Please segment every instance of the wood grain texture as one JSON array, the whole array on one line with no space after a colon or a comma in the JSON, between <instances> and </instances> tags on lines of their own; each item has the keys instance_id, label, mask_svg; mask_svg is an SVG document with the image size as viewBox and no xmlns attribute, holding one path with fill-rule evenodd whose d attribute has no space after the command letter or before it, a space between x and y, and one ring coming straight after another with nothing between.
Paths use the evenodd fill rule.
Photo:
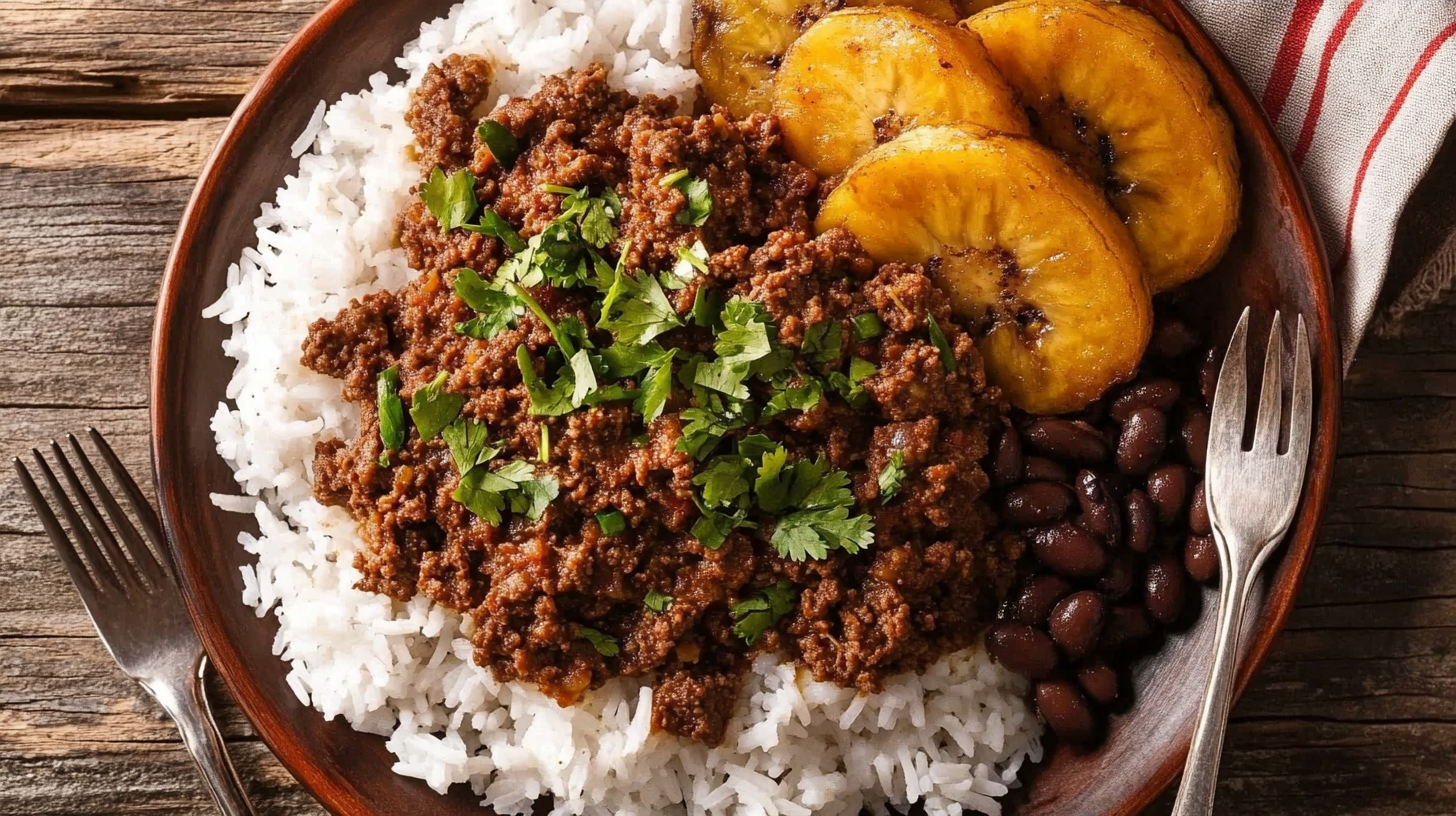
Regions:
<instances>
[{"instance_id":1,"label":"wood grain texture","mask_svg":"<svg viewBox=\"0 0 1456 816\"><path fill-rule=\"evenodd\" d=\"M319 0L0 0L0 118L20 118L33 115L171 118L228 114L250 87L260 70L303 23L325 4Z\"/></svg>"},{"instance_id":2,"label":"wood grain texture","mask_svg":"<svg viewBox=\"0 0 1456 816\"><path fill-rule=\"evenodd\" d=\"M231 106L277 47L321 4L280 0L131 0L109 3L0 0L0 120L0 160L0 433L0 454L8 456L87 424L101 428L139 479L150 485L145 387L148 333L160 272L190 187ZM1398 337L1367 341L1348 380L1335 494L1298 607L1265 669L1234 714L1218 813L1282 816L1423 816L1456 812L1456 295L1408 324ZM169 722L110 662L6 466L0 477L0 815L70 816L213 813ZM321 814L228 704L220 719L260 814ZM1404 218L1395 262L1409 265L1456 217L1456 161L1444 160L1447 175L1422 185L1421 211Z\"/></svg>"}]
</instances>

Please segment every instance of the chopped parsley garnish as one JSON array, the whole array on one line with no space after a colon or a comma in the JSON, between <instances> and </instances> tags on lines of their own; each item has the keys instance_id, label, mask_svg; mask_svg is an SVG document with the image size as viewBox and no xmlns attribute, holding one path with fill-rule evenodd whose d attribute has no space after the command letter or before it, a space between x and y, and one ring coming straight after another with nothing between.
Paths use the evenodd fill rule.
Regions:
<instances>
[{"instance_id":1,"label":"chopped parsley garnish","mask_svg":"<svg viewBox=\"0 0 1456 816\"><path fill-rule=\"evenodd\" d=\"M441 435L448 445L459 473L464 475L476 467L489 461L499 454L501 448L488 446L488 428L482 423L473 421L460 417L442 430Z\"/></svg>"},{"instance_id":2,"label":"chopped parsley garnish","mask_svg":"<svg viewBox=\"0 0 1456 816\"><path fill-rule=\"evenodd\" d=\"M869 404L869 395L862 386L863 381L878 372L874 364L857 357L851 357L848 376L841 372L831 372L827 377L828 382L852 407L862 408Z\"/></svg>"},{"instance_id":3,"label":"chopped parsley garnish","mask_svg":"<svg viewBox=\"0 0 1456 816\"><path fill-rule=\"evenodd\" d=\"M732 606L730 611L734 621L733 632L750 646L757 642L763 634L792 610L797 599L797 592L789 582L781 581L774 586L756 590L752 596Z\"/></svg>"},{"instance_id":4,"label":"chopped parsley garnish","mask_svg":"<svg viewBox=\"0 0 1456 816\"><path fill-rule=\"evenodd\" d=\"M856 315L851 319L854 329L856 340L862 342L881 336L884 330L884 324L874 311Z\"/></svg>"},{"instance_id":5,"label":"chopped parsley garnish","mask_svg":"<svg viewBox=\"0 0 1456 816\"><path fill-rule=\"evenodd\" d=\"M551 451L549 425L541 424L538 443L538 461L544 464L549 462Z\"/></svg>"},{"instance_id":6,"label":"chopped parsley garnish","mask_svg":"<svg viewBox=\"0 0 1456 816\"><path fill-rule=\"evenodd\" d=\"M677 315L656 278L646 274L637 276L618 270L604 300L598 328L614 332L618 343L641 345L667 331L682 325Z\"/></svg>"},{"instance_id":7,"label":"chopped parsley garnish","mask_svg":"<svg viewBox=\"0 0 1456 816\"><path fill-rule=\"evenodd\" d=\"M447 371L441 370L430 384L420 388L414 393L410 410L410 416L418 431L422 440L427 441L438 435L458 417L465 401L463 396L444 391L444 385L449 375Z\"/></svg>"},{"instance_id":8,"label":"chopped parsley garnish","mask_svg":"<svg viewBox=\"0 0 1456 816\"><path fill-rule=\"evenodd\" d=\"M459 484L452 494L452 499L460 503L491 526L499 525L505 510L526 515L530 520L539 520L546 507L559 494L559 485L553 477L534 478L535 468L529 461L515 460L495 471L477 466L461 476Z\"/></svg>"},{"instance_id":9,"label":"chopped parsley garnish","mask_svg":"<svg viewBox=\"0 0 1456 816\"><path fill-rule=\"evenodd\" d=\"M721 318L724 307L723 300L716 287L710 285L705 282L700 282L696 290L691 312L691 318L693 323L703 328L715 331L721 330L723 326Z\"/></svg>"},{"instance_id":10,"label":"chopped parsley garnish","mask_svg":"<svg viewBox=\"0 0 1456 816\"><path fill-rule=\"evenodd\" d=\"M474 193L475 177L468 169L462 169L447 175L437 166L432 172L430 179L420 186L420 195L427 207L441 225L442 234L466 224L476 212L478 203Z\"/></svg>"},{"instance_id":11,"label":"chopped parsley garnish","mask_svg":"<svg viewBox=\"0 0 1456 816\"><path fill-rule=\"evenodd\" d=\"M881 502L885 503L892 499L901 489L905 477L904 464L904 452L900 450L893 450L890 455L887 462L878 475L877 480Z\"/></svg>"},{"instance_id":12,"label":"chopped parsley garnish","mask_svg":"<svg viewBox=\"0 0 1456 816\"><path fill-rule=\"evenodd\" d=\"M464 334L480 339L489 339L509 328L523 311L522 305L515 297L498 285L483 281L473 269L463 268L456 271L453 289L466 304L478 313L477 317L464 323L456 324L454 329L457 333Z\"/></svg>"},{"instance_id":13,"label":"chopped parsley garnish","mask_svg":"<svg viewBox=\"0 0 1456 816\"><path fill-rule=\"evenodd\" d=\"M673 596L658 591L654 589L649 589L644 599L644 606L650 611L656 614L663 614L670 610L674 600Z\"/></svg>"},{"instance_id":14,"label":"chopped parsley garnish","mask_svg":"<svg viewBox=\"0 0 1456 816\"><path fill-rule=\"evenodd\" d=\"M822 399L822 386L819 380L811 377L803 385L787 387L775 392L766 403L759 417L760 421L765 421L790 409L808 411L818 406Z\"/></svg>"},{"instance_id":15,"label":"chopped parsley garnish","mask_svg":"<svg viewBox=\"0 0 1456 816\"><path fill-rule=\"evenodd\" d=\"M493 120L487 119L481 121L477 129L477 134L496 160L506 169L510 169L514 164L521 151L519 143L512 133L502 124Z\"/></svg>"},{"instance_id":16,"label":"chopped parsley garnish","mask_svg":"<svg viewBox=\"0 0 1456 816\"><path fill-rule=\"evenodd\" d=\"M633 408L642 415L644 423L649 424L661 415L671 394L672 382L672 372L671 363L677 352L675 348L653 366L642 380Z\"/></svg>"},{"instance_id":17,"label":"chopped parsley garnish","mask_svg":"<svg viewBox=\"0 0 1456 816\"><path fill-rule=\"evenodd\" d=\"M674 179L670 185L683 194L687 201L686 207L676 214L675 221L681 225L699 227L705 223L714 208L708 181L688 175L684 170L666 177Z\"/></svg>"},{"instance_id":18,"label":"chopped parsley garnish","mask_svg":"<svg viewBox=\"0 0 1456 816\"><path fill-rule=\"evenodd\" d=\"M813 324L806 330L803 345L803 353L816 363L829 364L840 357L842 342L842 326L840 320L832 319Z\"/></svg>"},{"instance_id":19,"label":"chopped parsley garnish","mask_svg":"<svg viewBox=\"0 0 1456 816\"><path fill-rule=\"evenodd\" d=\"M527 244L513 227L493 210L486 209L481 212L480 224L461 224L462 228L468 231L497 238L502 241L511 253L520 253L526 250Z\"/></svg>"},{"instance_id":20,"label":"chopped parsley garnish","mask_svg":"<svg viewBox=\"0 0 1456 816\"><path fill-rule=\"evenodd\" d=\"M665 188L674 186L680 181L684 179L689 175L689 171L685 169L680 169L661 178L658 182L659 186Z\"/></svg>"},{"instance_id":21,"label":"chopped parsley garnish","mask_svg":"<svg viewBox=\"0 0 1456 816\"><path fill-rule=\"evenodd\" d=\"M625 516L617 510L595 514L595 518L603 535L611 536L623 532L627 526Z\"/></svg>"},{"instance_id":22,"label":"chopped parsley garnish","mask_svg":"<svg viewBox=\"0 0 1456 816\"><path fill-rule=\"evenodd\" d=\"M942 364L947 372L953 373L957 372L957 364L950 345L933 315L927 312L927 318L929 334L932 344L937 348Z\"/></svg>"},{"instance_id":23,"label":"chopped parsley garnish","mask_svg":"<svg viewBox=\"0 0 1456 816\"><path fill-rule=\"evenodd\" d=\"M619 655L620 647L616 639L590 627L579 626L579 636L588 641L596 650L600 654L605 657L613 657Z\"/></svg>"},{"instance_id":24,"label":"chopped parsley garnish","mask_svg":"<svg viewBox=\"0 0 1456 816\"><path fill-rule=\"evenodd\" d=\"M545 385L535 371L533 361L525 345L521 344L517 347L516 354L518 366L530 400L530 414L537 416L560 416L569 413L580 405L572 403L572 398L576 391L575 376L571 367L563 368L556 382L550 386Z\"/></svg>"},{"instance_id":25,"label":"chopped parsley garnish","mask_svg":"<svg viewBox=\"0 0 1456 816\"><path fill-rule=\"evenodd\" d=\"M379 419L381 441L384 449L378 460L379 467L388 467L390 453L399 449L405 441L406 431L403 403L398 395L399 384L398 367L392 366L379 374L377 380L377 407Z\"/></svg>"},{"instance_id":26,"label":"chopped parsley garnish","mask_svg":"<svg viewBox=\"0 0 1456 816\"><path fill-rule=\"evenodd\" d=\"M698 240L690 247L682 247L677 250L677 261L672 270L673 275L686 280L690 280L695 276L694 271L704 274L709 272L707 264L709 255L702 241Z\"/></svg>"}]
</instances>

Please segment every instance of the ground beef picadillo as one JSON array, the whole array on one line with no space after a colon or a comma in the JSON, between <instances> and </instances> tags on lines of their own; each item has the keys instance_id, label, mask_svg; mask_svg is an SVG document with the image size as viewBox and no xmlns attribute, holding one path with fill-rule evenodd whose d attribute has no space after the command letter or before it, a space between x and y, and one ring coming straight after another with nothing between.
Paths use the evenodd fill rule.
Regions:
<instances>
[{"instance_id":1,"label":"ground beef picadillo","mask_svg":"<svg viewBox=\"0 0 1456 816\"><path fill-rule=\"evenodd\" d=\"M511 100L489 115L518 138L523 153L506 171L475 134L480 107L491 100L489 64L455 55L429 70L407 116L416 133L422 174L468 168L477 177L476 198L530 237L559 215L561 198L544 184L614 190L623 204L610 257L627 250L626 267L655 274L673 266L679 250L701 240L710 254L707 274L667 295L680 315L689 312L699 286L760 302L775 321L779 343L798 349L809 326L831 319L844 323L842 361L854 354L877 365L861 410L828 393L812 410L786 412L749 429L782 444L794 458L820 456L851 475L855 509L873 517L874 545L855 555L836 549L824 560L787 561L767 541L773 519L733 532L718 549L707 549L689 532L698 516L692 477L703 466L678 448L692 394L675 386L664 414L647 426L626 402L608 402L558 417L533 416L515 355L521 343L540 361L553 340L545 324L529 314L491 340L475 340L453 329L475 315L451 288L457 270L468 267L488 281L509 254L499 239L457 229L444 234L428 208L418 201L401 217L400 242L419 275L398 291L373 293L311 327L302 358L309 368L344 380L343 395L361 410L359 435L317 445L314 492L323 502L348 508L359 523L366 549L357 557L361 588L404 600L421 593L469 617L476 661L502 680L531 681L565 706L615 675L652 677L655 727L709 744L720 742L751 656L762 649L785 653L822 679L872 692L889 674L923 668L945 652L971 644L1012 586L1021 539L996 532L981 465L989 437L1005 426L1005 408L985 379L971 336L955 323L944 295L916 265L874 265L850 234L836 230L814 237L810 221L820 187L815 175L784 157L776 119L759 114L736 122L719 109L697 118L675 115L676 101L612 91L600 66L546 82L539 94ZM414 429L383 467L375 378L397 365L404 400L446 370L446 390L466 397L461 415L484 423L507 459L537 459L543 423L551 441L549 458L536 469L557 479L560 493L536 522L517 514L492 527L450 498L460 476L443 439L421 440ZM793 609L751 647L734 633L730 607L761 589L790 581L797 597ZM677 223L685 195L661 179L681 169L708 181L714 209L701 228ZM539 286L531 293L556 321L574 314L592 327L588 292ZM903 451L905 479L893 501L881 502L877 478L893 451ZM713 337L704 329L685 326L658 339L687 353L712 349ZM936 315L957 363L950 372L927 337L927 314ZM858 343L849 318L869 311L879 315L884 334ZM586 626L619 642L619 653L606 657L580 634ZM626 530L607 536L594 515L616 509L626 517ZM649 589L673 596L665 613L643 607Z\"/></svg>"}]
</instances>

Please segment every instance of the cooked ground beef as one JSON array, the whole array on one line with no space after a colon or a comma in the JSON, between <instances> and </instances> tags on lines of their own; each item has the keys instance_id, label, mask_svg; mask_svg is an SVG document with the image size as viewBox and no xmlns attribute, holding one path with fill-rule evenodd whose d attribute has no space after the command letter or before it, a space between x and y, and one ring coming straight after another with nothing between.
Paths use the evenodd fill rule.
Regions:
<instances>
[{"instance_id":1,"label":"cooked ground beef","mask_svg":"<svg viewBox=\"0 0 1456 816\"><path fill-rule=\"evenodd\" d=\"M982 467L989 431L1004 424L1004 405L985 379L971 336L953 321L947 299L918 266L891 264L876 268L852 236L838 229L813 238L810 225L819 180L783 155L777 120L760 114L736 122L719 109L698 118L675 116L676 101L611 91L600 66L548 82L533 97L512 99L489 116L517 137L523 152L507 170L475 134L475 108L489 98L490 66L479 60L452 57L430 70L410 109L425 178L437 167L471 169L477 201L532 237L559 215L562 198L545 184L614 191L621 201L617 239L603 253L651 275L671 269L681 250L701 241L709 253L708 272L667 295L679 315L688 314L702 285L763 304L784 347L799 349L810 326L836 320L843 326L841 350L827 368L859 356L878 367L861 385L869 397L859 409L830 391L810 410L790 410L728 437L763 433L797 459L820 457L849 475L857 513L873 518L874 544L855 554L836 548L824 559L789 560L768 542L775 520L764 514L711 550L690 532L700 515L692 479L704 466L678 447L694 397L675 386L663 415L646 425L628 402L605 402L556 417L533 416L515 353L529 348L539 376L554 336L532 313L487 341L457 333L455 326L476 316L451 287L460 269L470 268L489 281L510 254L498 238L456 229L444 235L427 205L417 202L402 215L399 238L419 276L398 291L370 295L312 327L303 351L307 366L345 382L343 395L360 408L360 431L355 438L318 444L314 490L320 501L347 507L361 525L360 588L405 600L422 593L469 616L476 661L502 679L531 681L564 705L615 675L653 675L655 727L711 744L720 742L751 654L763 649L785 652L823 679L873 692L888 674L918 669L975 638L1008 590L1022 543L994 530ZM394 365L406 405L442 371L447 392L464 396L461 416L484 423L501 456L490 464L538 459L545 425L550 453L535 471L556 479L560 492L535 522L518 512L491 526L451 497L461 478L444 439L422 440L414 427L384 466L375 380ZM797 597L791 609L750 646L734 630L733 605L787 580ZM530 292L556 322L575 316L595 327L593 292L541 286ZM714 209L701 227L678 223L688 198L663 178L682 170L708 182ZM689 325L658 338L682 358L714 349L710 331ZM878 477L897 450L903 458L904 481L893 501L882 501ZM927 337L927 313L936 316L956 365L952 372ZM872 312L885 324L882 335L858 342L850 318ZM608 656L581 635L585 626L615 640L621 650ZM594 515L615 510L624 514L626 529L607 535ZM649 590L673 597L665 612L643 607ZM612 344L610 333L591 329L598 348Z\"/></svg>"}]
</instances>

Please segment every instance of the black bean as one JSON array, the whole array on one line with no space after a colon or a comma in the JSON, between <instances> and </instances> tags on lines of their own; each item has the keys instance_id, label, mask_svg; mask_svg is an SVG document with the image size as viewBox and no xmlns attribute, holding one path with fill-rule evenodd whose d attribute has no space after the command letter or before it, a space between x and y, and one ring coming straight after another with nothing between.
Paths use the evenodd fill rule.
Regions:
<instances>
[{"instance_id":1,"label":"black bean","mask_svg":"<svg viewBox=\"0 0 1456 816\"><path fill-rule=\"evenodd\" d=\"M1172 526L1181 518L1190 493L1190 473L1186 466L1179 464L1165 464L1157 467L1150 472L1147 479L1147 494L1155 509L1159 523L1165 526Z\"/></svg>"},{"instance_id":2,"label":"black bean","mask_svg":"<svg viewBox=\"0 0 1456 816\"><path fill-rule=\"evenodd\" d=\"M1209 536L1194 535L1187 538L1184 545L1184 566L1190 577L1196 582L1207 583L1215 579L1219 573L1221 560L1214 539Z\"/></svg>"},{"instance_id":3,"label":"black bean","mask_svg":"<svg viewBox=\"0 0 1456 816\"><path fill-rule=\"evenodd\" d=\"M1040 481L1065 482L1069 481L1069 473L1065 466L1049 458L1038 456L1025 456L1023 462L1022 479L1029 481Z\"/></svg>"},{"instance_id":4,"label":"black bean","mask_svg":"<svg viewBox=\"0 0 1456 816\"><path fill-rule=\"evenodd\" d=\"M1207 510L1205 482L1201 481L1194 487L1189 504L1188 521L1190 531L1200 536L1207 536L1212 534L1211 522Z\"/></svg>"},{"instance_id":5,"label":"black bean","mask_svg":"<svg viewBox=\"0 0 1456 816\"><path fill-rule=\"evenodd\" d=\"M1103 571L1107 558L1106 550L1097 538L1081 528L1069 523L1064 522L1054 526L1040 529L1033 535L1032 552L1039 562L1062 575L1074 578L1093 578Z\"/></svg>"},{"instance_id":6,"label":"black bean","mask_svg":"<svg viewBox=\"0 0 1456 816\"><path fill-rule=\"evenodd\" d=\"M1045 626L1052 609L1060 600L1073 591L1074 587L1060 576L1053 574L1040 574L1024 581L1010 604L1009 614L1012 619L1028 625Z\"/></svg>"},{"instance_id":7,"label":"black bean","mask_svg":"<svg viewBox=\"0 0 1456 816\"><path fill-rule=\"evenodd\" d=\"M1156 324L1148 349L1153 355L1166 360L1176 359L1192 351L1198 343L1198 336L1188 325L1177 319L1169 319Z\"/></svg>"},{"instance_id":8,"label":"black bean","mask_svg":"<svg viewBox=\"0 0 1456 816\"><path fill-rule=\"evenodd\" d=\"M1144 604L1154 619L1166 626L1176 622L1183 609L1185 584L1183 564L1169 552L1163 551L1151 556L1144 575Z\"/></svg>"},{"instance_id":9,"label":"black bean","mask_svg":"<svg viewBox=\"0 0 1456 816\"><path fill-rule=\"evenodd\" d=\"M1082 514L1079 520L1080 525L1102 538L1108 546L1115 547L1121 543L1122 531L1122 510L1101 477L1093 471L1084 469L1077 474L1075 484L1077 498Z\"/></svg>"},{"instance_id":10,"label":"black bean","mask_svg":"<svg viewBox=\"0 0 1456 816\"><path fill-rule=\"evenodd\" d=\"M1102 658L1093 658L1079 667L1077 671L1078 683L1089 698L1103 706L1111 705L1118 697L1118 679L1116 671Z\"/></svg>"},{"instance_id":11,"label":"black bean","mask_svg":"<svg viewBox=\"0 0 1456 816\"><path fill-rule=\"evenodd\" d=\"M1138 409L1151 407L1167 413L1176 405L1181 394L1181 387L1176 381L1165 378L1148 378L1134 383L1123 390L1112 403L1108 412L1111 417L1119 422L1124 422Z\"/></svg>"},{"instance_id":12,"label":"black bean","mask_svg":"<svg viewBox=\"0 0 1456 816\"><path fill-rule=\"evenodd\" d=\"M1051 482L1038 481L1026 483L1013 488L1004 495L1002 502L1002 516L1006 524L1016 528L1024 528L1053 522L1062 518L1070 509L1075 500L1072 491L1064 485Z\"/></svg>"},{"instance_id":13,"label":"black bean","mask_svg":"<svg viewBox=\"0 0 1456 816\"><path fill-rule=\"evenodd\" d=\"M1221 358L1217 348L1210 348L1206 353L1201 364L1198 375L1200 390L1206 405L1212 406L1221 366Z\"/></svg>"},{"instance_id":14,"label":"black bean","mask_svg":"<svg viewBox=\"0 0 1456 816\"><path fill-rule=\"evenodd\" d=\"M1180 435L1186 457L1194 469L1201 474L1205 470L1210 424L1210 417L1208 412L1202 409L1195 409L1188 412L1182 423Z\"/></svg>"},{"instance_id":15,"label":"black bean","mask_svg":"<svg viewBox=\"0 0 1456 816\"><path fill-rule=\"evenodd\" d=\"M1112 553L1104 572L1097 580L1096 588L1113 601L1122 599L1131 592L1139 576L1137 556L1128 549L1119 549Z\"/></svg>"},{"instance_id":16,"label":"black bean","mask_svg":"<svg viewBox=\"0 0 1456 816\"><path fill-rule=\"evenodd\" d=\"M1128 547L1134 551L1144 553L1150 549L1154 540L1154 514L1150 498L1142 490L1130 490L1124 498L1125 541Z\"/></svg>"},{"instance_id":17,"label":"black bean","mask_svg":"<svg viewBox=\"0 0 1456 816\"><path fill-rule=\"evenodd\" d=\"M1009 669L1033 679L1039 679L1050 675L1056 669L1059 659L1053 641L1046 633L1025 624L1002 621L993 624L987 629L985 639L987 651L994 660Z\"/></svg>"},{"instance_id":18,"label":"black bean","mask_svg":"<svg viewBox=\"0 0 1456 816\"><path fill-rule=\"evenodd\" d=\"M1165 414L1156 408L1146 407L1135 410L1123 425L1116 448L1116 466L1120 472L1131 475L1146 473L1163 456L1167 441L1167 422Z\"/></svg>"},{"instance_id":19,"label":"black bean","mask_svg":"<svg viewBox=\"0 0 1456 816\"><path fill-rule=\"evenodd\" d=\"M1037 419L1027 425L1023 432L1026 441L1036 450L1048 456L1081 465L1092 465L1106 460L1110 449L1099 432L1084 422L1053 418Z\"/></svg>"},{"instance_id":20,"label":"black bean","mask_svg":"<svg viewBox=\"0 0 1456 816\"><path fill-rule=\"evenodd\" d=\"M1013 428L1006 428L997 441L992 462L992 479L997 486L1006 487L1020 480L1022 469L1022 455L1020 435Z\"/></svg>"},{"instance_id":21,"label":"black bean","mask_svg":"<svg viewBox=\"0 0 1456 816\"><path fill-rule=\"evenodd\" d=\"M1153 624L1146 610L1141 606L1114 606L1108 615L1101 644L1105 650L1114 650L1135 645L1145 640L1152 634Z\"/></svg>"},{"instance_id":22,"label":"black bean","mask_svg":"<svg viewBox=\"0 0 1456 816\"><path fill-rule=\"evenodd\" d=\"M1083 590L1066 597L1055 606L1048 620L1048 630L1054 642L1061 647L1069 660L1075 661L1088 654L1095 648L1104 628L1107 603L1100 593L1089 590Z\"/></svg>"},{"instance_id":23,"label":"black bean","mask_svg":"<svg viewBox=\"0 0 1456 816\"><path fill-rule=\"evenodd\" d=\"M1067 680L1053 680L1037 683L1035 689L1035 698L1038 709L1047 723L1060 738L1073 745L1086 746L1097 737L1098 725L1090 706L1076 684Z\"/></svg>"}]
</instances>

